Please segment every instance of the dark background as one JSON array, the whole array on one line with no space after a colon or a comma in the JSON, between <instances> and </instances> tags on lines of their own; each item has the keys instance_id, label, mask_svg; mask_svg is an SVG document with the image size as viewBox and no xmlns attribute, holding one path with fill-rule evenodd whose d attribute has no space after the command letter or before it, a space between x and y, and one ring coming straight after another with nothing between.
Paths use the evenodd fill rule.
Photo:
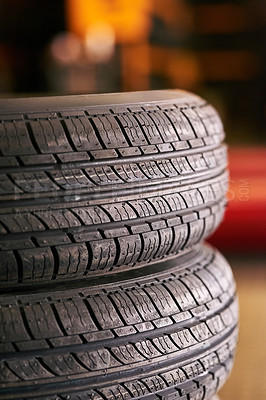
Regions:
<instances>
[{"instance_id":1,"label":"dark background","mask_svg":"<svg viewBox=\"0 0 266 400\"><path fill-rule=\"evenodd\" d=\"M55 0L0 0L0 92L3 96L87 93L172 88L179 87L199 93L216 105L222 115L226 128L229 143L254 144L265 143L265 129L266 27L266 6L264 0L207 1L197 0L192 1L168 0L142 0L151 6L146 18L150 26L146 35L130 42L121 36L115 43L111 56L106 60L99 60L81 55L76 59L61 61L52 49L53 43L60 34L73 31L72 15L73 1ZM113 12L119 3L115 0L108 0ZM79 35L80 44L84 47L85 39ZM62 51L68 51L61 42ZM145 66L147 57L149 65ZM87 0L88 8L91 0ZM76 9L79 2L76 0Z\"/></svg>"}]
</instances>

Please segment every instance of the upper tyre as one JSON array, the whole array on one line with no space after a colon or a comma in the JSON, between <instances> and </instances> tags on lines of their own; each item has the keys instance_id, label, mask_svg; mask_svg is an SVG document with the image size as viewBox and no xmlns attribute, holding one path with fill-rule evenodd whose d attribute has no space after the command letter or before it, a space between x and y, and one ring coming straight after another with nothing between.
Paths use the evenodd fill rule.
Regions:
<instances>
[{"instance_id":1,"label":"upper tyre","mask_svg":"<svg viewBox=\"0 0 266 400\"><path fill-rule=\"evenodd\" d=\"M0 100L0 285L8 285L77 279L118 269L137 266L173 255L200 242L215 230L223 216L228 179L226 169L227 162L223 126L215 109L199 97L183 91L172 90L132 93Z\"/></svg>"}]
</instances>

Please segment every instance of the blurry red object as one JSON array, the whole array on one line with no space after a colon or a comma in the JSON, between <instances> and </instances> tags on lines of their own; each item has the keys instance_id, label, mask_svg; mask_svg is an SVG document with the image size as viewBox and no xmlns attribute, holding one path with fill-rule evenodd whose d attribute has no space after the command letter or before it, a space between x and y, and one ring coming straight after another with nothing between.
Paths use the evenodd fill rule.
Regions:
<instances>
[{"instance_id":1,"label":"blurry red object","mask_svg":"<svg viewBox=\"0 0 266 400\"><path fill-rule=\"evenodd\" d=\"M229 161L230 181L228 193L228 208L226 212L224 220L219 228L208 241L222 250L233 252L243 252L262 251L266 252L266 148L233 148L229 150Z\"/></svg>"}]
</instances>

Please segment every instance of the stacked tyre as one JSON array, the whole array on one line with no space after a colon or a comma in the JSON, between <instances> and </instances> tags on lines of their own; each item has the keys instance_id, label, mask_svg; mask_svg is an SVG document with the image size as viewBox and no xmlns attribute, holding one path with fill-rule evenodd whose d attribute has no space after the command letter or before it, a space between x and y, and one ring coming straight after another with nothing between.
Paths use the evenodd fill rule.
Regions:
<instances>
[{"instance_id":1,"label":"stacked tyre","mask_svg":"<svg viewBox=\"0 0 266 400\"><path fill-rule=\"evenodd\" d=\"M233 276L227 263L218 251L203 242L218 226L224 214L228 177L223 127L216 111L202 99L186 92L174 90L136 93L25 99L0 100L0 285L0 399L72 400L183 399L211 399L223 384L231 370L237 338L238 309Z\"/></svg>"}]
</instances>

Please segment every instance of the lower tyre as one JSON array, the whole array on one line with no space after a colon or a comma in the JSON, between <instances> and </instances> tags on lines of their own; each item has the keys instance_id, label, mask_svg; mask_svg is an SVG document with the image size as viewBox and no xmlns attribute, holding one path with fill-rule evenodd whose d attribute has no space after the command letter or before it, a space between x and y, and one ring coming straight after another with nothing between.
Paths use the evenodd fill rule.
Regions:
<instances>
[{"instance_id":1,"label":"lower tyre","mask_svg":"<svg viewBox=\"0 0 266 400\"><path fill-rule=\"evenodd\" d=\"M231 370L237 341L238 307L235 291L235 284L229 265L218 251L206 245L197 245L191 250L187 250L179 256L136 270L122 272L104 277L92 277L85 285L83 281L37 289L29 294L7 290L0 295L1 340L0 371L0 399L41 400L107 400L148 399L181 400L211 399L223 384Z\"/></svg>"}]
</instances>

